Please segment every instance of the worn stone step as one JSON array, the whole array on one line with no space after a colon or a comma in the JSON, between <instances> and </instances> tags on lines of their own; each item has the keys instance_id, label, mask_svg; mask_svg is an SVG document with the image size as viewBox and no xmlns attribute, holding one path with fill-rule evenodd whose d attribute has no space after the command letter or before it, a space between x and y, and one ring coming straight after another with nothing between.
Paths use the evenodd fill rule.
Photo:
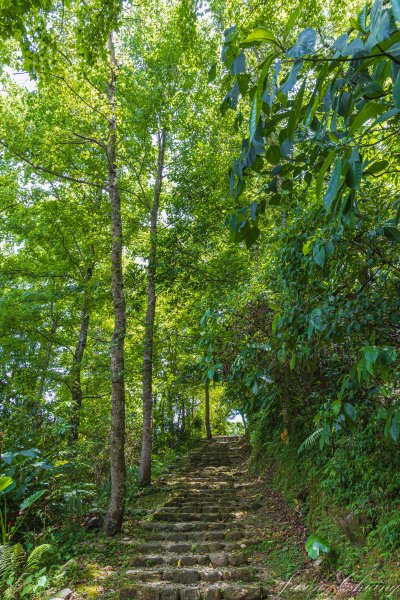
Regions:
<instances>
[{"instance_id":1,"label":"worn stone step","mask_svg":"<svg viewBox=\"0 0 400 600\"><path fill-rule=\"evenodd\" d=\"M145 531L153 531L157 530L161 531L182 532L208 531L223 530L232 527L232 523L226 523L219 521L198 521L180 522L158 521L150 521L152 522L144 523L142 526ZM242 529L243 525L239 522L234 524L235 529Z\"/></svg>"},{"instance_id":2,"label":"worn stone step","mask_svg":"<svg viewBox=\"0 0 400 600\"><path fill-rule=\"evenodd\" d=\"M166 553L162 555L145 555L133 557L130 562L131 567L149 567L161 565L169 565L181 567L185 567L206 565L211 566L216 568L229 566L234 567L244 566L248 563L248 559L242 554L238 552L226 553L228 552L218 552L219 553L196 554L198 553L184 554L178 553L174 554Z\"/></svg>"},{"instance_id":3,"label":"worn stone step","mask_svg":"<svg viewBox=\"0 0 400 600\"><path fill-rule=\"evenodd\" d=\"M175 522L191 522L195 521L212 523L221 521L226 522L234 518L234 514L227 512L202 512L198 513L187 511L172 512L166 511L160 511L153 514L153 519L157 521L174 523Z\"/></svg>"},{"instance_id":4,"label":"worn stone step","mask_svg":"<svg viewBox=\"0 0 400 600\"><path fill-rule=\"evenodd\" d=\"M194 544L200 541L230 541L228 542L243 540L245 536L245 532L241 529L226 529L224 530L205 531L201 530L197 531L171 532L167 530L155 531L151 532L147 536L148 541L154 541L189 542Z\"/></svg>"},{"instance_id":5,"label":"worn stone step","mask_svg":"<svg viewBox=\"0 0 400 600\"><path fill-rule=\"evenodd\" d=\"M236 493L232 490L222 492L219 490L213 490L215 491L199 489L197 490L192 490L186 494L181 492L171 498L171 501L174 500L184 501L194 503L200 503L207 502L205 503L226 502L237 502L238 500Z\"/></svg>"},{"instance_id":6,"label":"worn stone step","mask_svg":"<svg viewBox=\"0 0 400 600\"><path fill-rule=\"evenodd\" d=\"M237 485L226 488L216 488L200 486L173 486L167 485L164 491L171 491L171 500L178 495L180 500L185 499L195 502L201 499L210 502L221 500L236 501L238 500L238 493L241 486Z\"/></svg>"},{"instance_id":7,"label":"worn stone step","mask_svg":"<svg viewBox=\"0 0 400 600\"><path fill-rule=\"evenodd\" d=\"M254 581L256 578L255 573L248 567L228 567L214 568L210 567L186 568L163 568L155 569L142 567L139 569L128 569L125 574L131 577L136 581L142 581L146 582L155 581L163 581L189 585L201 582L215 583L219 581Z\"/></svg>"},{"instance_id":8,"label":"worn stone step","mask_svg":"<svg viewBox=\"0 0 400 600\"><path fill-rule=\"evenodd\" d=\"M184 500L179 501L167 502L162 508L163 511L172 512L170 513L182 511L187 512L206 512L211 509L214 508L213 512L219 512L223 510L231 511L236 509L240 506L239 502L232 502L234 501L226 502L219 501L212 502L201 500L194 502L187 502ZM218 509L217 511L214 509Z\"/></svg>"},{"instance_id":9,"label":"worn stone step","mask_svg":"<svg viewBox=\"0 0 400 600\"><path fill-rule=\"evenodd\" d=\"M171 541L170 538L160 535L160 539L153 541L138 542L134 539L126 539L122 540L123 544L130 547L135 554L140 553L146 555L163 555L166 553L180 554L184 553L189 554L204 554L215 553L221 551L233 553L243 551L244 548L261 542L262 540L256 538L251 540L243 539L239 542L232 542L224 539L217 541L202 541L201 536L199 539L190 541L186 540L182 542Z\"/></svg>"},{"instance_id":10,"label":"worn stone step","mask_svg":"<svg viewBox=\"0 0 400 600\"><path fill-rule=\"evenodd\" d=\"M219 504L209 502L207 503L183 503L175 505L165 505L157 512L166 512L170 514L189 514L187 515L196 514L212 514L225 512L228 513L234 509L238 507L238 505L226 504Z\"/></svg>"},{"instance_id":11,"label":"worn stone step","mask_svg":"<svg viewBox=\"0 0 400 600\"><path fill-rule=\"evenodd\" d=\"M150 540L178 542L190 542L194 544L198 541L225 541L225 531L206 531L174 532L157 531L148 534L146 539ZM236 538L241 539L242 535L241 535Z\"/></svg>"},{"instance_id":12,"label":"worn stone step","mask_svg":"<svg viewBox=\"0 0 400 600\"><path fill-rule=\"evenodd\" d=\"M201 585L186 587L167 584L159 585L152 584L142 585L137 585L125 588L120 591L119 600L222 600L261 600L267 597L267 591L262 585L237 585L218 583L219 584Z\"/></svg>"}]
</instances>

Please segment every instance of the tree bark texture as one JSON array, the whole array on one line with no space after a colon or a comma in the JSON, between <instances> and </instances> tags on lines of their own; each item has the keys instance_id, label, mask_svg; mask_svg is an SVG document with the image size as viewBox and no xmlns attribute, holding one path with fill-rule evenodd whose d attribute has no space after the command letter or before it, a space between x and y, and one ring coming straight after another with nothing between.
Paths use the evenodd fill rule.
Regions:
<instances>
[{"instance_id":1,"label":"tree bark texture","mask_svg":"<svg viewBox=\"0 0 400 600\"><path fill-rule=\"evenodd\" d=\"M108 189L111 208L112 238L112 299L114 315L114 327L111 346L111 371L112 393L111 402L112 406L111 415L110 456L111 491L108 509L104 526L105 533L110 536L117 534L121 529L124 511L126 480L125 453L125 392L124 369L124 343L126 331L126 311L124 295L122 260L123 241L122 232L121 204L118 184L117 157L117 127L115 109L117 66L115 51L114 36L113 32L109 34L108 44L110 64L110 77L108 85L108 99L110 111L108 145L107 149L108 167Z\"/></svg>"},{"instance_id":2,"label":"tree bark texture","mask_svg":"<svg viewBox=\"0 0 400 600\"><path fill-rule=\"evenodd\" d=\"M212 439L211 427L210 422L210 406L209 385L209 381L208 378L205 384L205 421L206 435L207 439Z\"/></svg>"},{"instance_id":3,"label":"tree bark texture","mask_svg":"<svg viewBox=\"0 0 400 600\"><path fill-rule=\"evenodd\" d=\"M78 438L81 411L83 396L81 382L81 370L82 362L87 343L90 316L89 311L89 300L87 290L85 289L81 313L79 334L75 349L70 375L71 379L72 412L71 427L69 438L69 444L71 447ZM88 267L84 279L85 288L92 278L93 271L93 267Z\"/></svg>"},{"instance_id":4,"label":"tree bark texture","mask_svg":"<svg viewBox=\"0 0 400 600\"><path fill-rule=\"evenodd\" d=\"M142 444L140 466L140 485L151 485L151 469L153 414L153 391L152 387L153 373L153 359L154 329L156 302L155 282L157 250L157 226L160 198L162 187L166 137L166 131L164 127L158 134L158 152L157 171L151 211L150 232L150 245L147 272L147 305L144 340L144 348L142 368L142 390L143 412Z\"/></svg>"}]
</instances>

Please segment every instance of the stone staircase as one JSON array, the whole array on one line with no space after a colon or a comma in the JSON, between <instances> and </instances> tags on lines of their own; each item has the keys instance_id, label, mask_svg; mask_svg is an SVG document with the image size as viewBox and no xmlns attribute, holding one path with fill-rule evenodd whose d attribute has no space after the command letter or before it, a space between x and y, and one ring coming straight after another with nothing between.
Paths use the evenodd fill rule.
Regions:
<instances>
[{"instance_id":1,"label":"stone staircase","mask_svg":"<svg viewBox=\"0 0 400 600\"><path fill-rule=\"evenodd\" d=\"M243 439L235 437L218 437L204 442L187 456L185 462L177 473L171 473L165 484L170 491L169 498L163 507L154 512L150 521L145 521L142 525L144 536L140 542L131 541L129 559L130 567L126 574L132 579L132 584L120 591L120 600L136 598L146 600L259 600L268 596L262 585L262 574L249 563L244 550L255 541L251 529L244 521L245 511L240 504L239 494L242 487L247 485L243 465L246 450Z\"/></svg>"}]
</instances>

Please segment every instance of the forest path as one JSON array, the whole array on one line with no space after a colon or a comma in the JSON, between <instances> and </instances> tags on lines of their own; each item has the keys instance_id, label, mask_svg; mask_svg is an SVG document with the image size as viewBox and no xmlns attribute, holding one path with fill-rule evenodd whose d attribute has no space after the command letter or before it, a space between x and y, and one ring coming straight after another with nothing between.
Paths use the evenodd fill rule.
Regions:
<instances>
[{"instance_id":1,"label":"forest path","mask_svg":"<svg viewBox=\"0 0 400 600\"><path fill-rule=\"evenodd\" d=\"M119 600L260 600L264 598L332 598L329 585L319 582L320 578L303 551L305 531L300 515L288 507L279 494L269 490L265 499L265 488L260 492L255 479L250 477L245 465L247 452L243 438L218 437L203 443L186 456L181 467L162 480L163 505L151 511L146 511L146 518L129 530L131 537L124 537L124 585L118 588Z\"/></svg>"},{"instance_id":2,"label":"forest path","mask_svg":"<svg viewBox=\"0 0 400 600\"><path fill-rule=\"evenodd\" d=\"M283 600L321 600L357 597L359 592L355 583L329 566L330 578L325 578L320 568L308 558L305 548L307 533L298 500L287 501L273 486L273 468L260 472L252 471L245 439L237 437L216 437L211 440L204 440L176 464L167 469L168 473L128 499L122 534L109 539L97 532L81 533L81 543L76 544L74 557L66 563L63 583L68 586L71 600L248 600L278 599Z\"/></svg>"}]
</instances>

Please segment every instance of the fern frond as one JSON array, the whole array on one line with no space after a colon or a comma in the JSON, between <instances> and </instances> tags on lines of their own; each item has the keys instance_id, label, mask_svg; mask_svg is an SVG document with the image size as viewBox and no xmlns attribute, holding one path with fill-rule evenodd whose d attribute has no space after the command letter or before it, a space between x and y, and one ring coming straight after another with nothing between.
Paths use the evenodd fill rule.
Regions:
<instances>
[{"instance_id":1,"label":"fern frond","mask_svg":"<svg viewBox=\"0 0 400 600\"><path fill-rule=\"evenodd\" d=\"M298 449L298 454L301 454L304 450L308 450L312 445L314 445L319 438L322 432L322 428L320 428L315 431L305 440L303 442Z\"/></svg>"},{"instance_id":2,"label":"fern frond","mask_svg":"<svg viewBox=\"0 0 400 600\"><path fill-rule=\"evenodd\" d=\"M9 545L0 545L0 579L2 579L6 573L8 573L11 568L12 570L13 564L13 547Z\"/></svg>"},{"instance_id":3,"label":"fern frond","mask_svg":"<svg viewBox=\"0 0 400 600\"><path fill-rule=\"evenodd\" d=\"M12 546L13 553L13 566L14 570L18 570L18 569L22 568L25 563L26 559L26 552L22 544L18 543Z\"/></svg>"},{"instance_id":4,"label":"fern frond","mask_svg":"<svg viewBox=\"0 0 400 600\"><path fill-rule=\"evenodd\" d=\"M49 557L53 550L53 546L49 544L43 544L38 546L31 551L28 557L25 570L25 573L31 573L37 571L42 567Z\"/></svg>"}]
</instances>

